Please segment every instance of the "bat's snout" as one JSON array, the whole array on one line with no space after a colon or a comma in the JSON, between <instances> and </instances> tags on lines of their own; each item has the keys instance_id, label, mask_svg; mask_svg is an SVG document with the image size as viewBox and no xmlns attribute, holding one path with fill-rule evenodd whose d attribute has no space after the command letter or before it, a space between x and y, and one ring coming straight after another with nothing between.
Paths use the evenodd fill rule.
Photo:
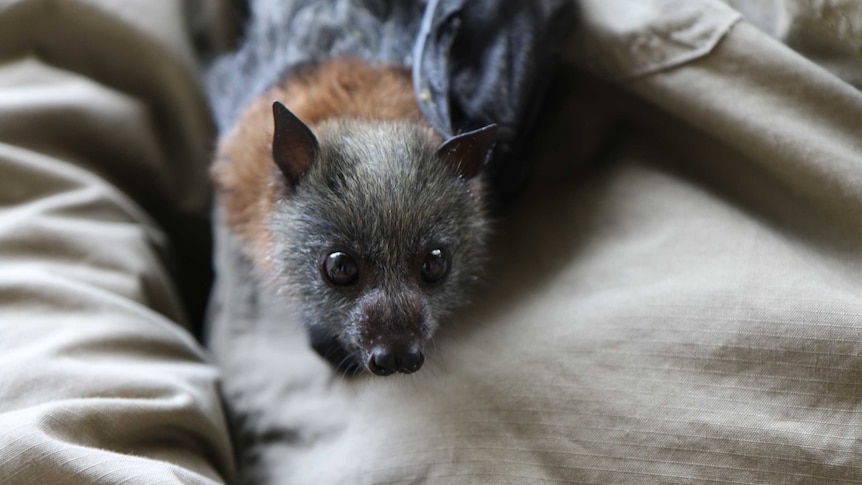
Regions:
<instances>
[{"instance_id":1,"label":"bat's snout","mask_svg":"<svg viewBox=\"0 0 862 485\"><path fill-rule=\"evenodd\" d=\"M415 343L395 342L390 344L379 344L372 349L367 360L366 365L369 370L376 375L385 376L390 375L396 372L407 374L415 372L420 369L424 362L424 354L420 347Z\"/></svg>"}]
</instances>

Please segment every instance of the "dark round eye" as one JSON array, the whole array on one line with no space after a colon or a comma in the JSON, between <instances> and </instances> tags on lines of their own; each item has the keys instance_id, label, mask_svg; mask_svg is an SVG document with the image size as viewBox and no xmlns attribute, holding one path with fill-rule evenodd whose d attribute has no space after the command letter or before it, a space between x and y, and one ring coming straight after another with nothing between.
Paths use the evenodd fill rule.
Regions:
<instances>
[{"instance_id":1,"label":"dark round eye","mask_svg":"<svg viewBox=\"0 0 862 485\"><path fill-rule=\"evenodd\" d=\"M328 280L335 285L342 286L347 286L356 284L359 279L359 268L355 260L349 254L342 252L333 252L326 257L323 263L323 272Z\"/></svg>"},{"instance_id":2,"label":"dark round eye","mask_svg":"<svg viewBox=\"0 0 862 485\"><path fill-rule=\"evenodd\" d=\"M441 249L433 249L425 255L421 265L421 276L424 281L428 283L436 283L442 280L447 274L449 270L449 260L445 251Z\"/></svg>"}]
</instances>

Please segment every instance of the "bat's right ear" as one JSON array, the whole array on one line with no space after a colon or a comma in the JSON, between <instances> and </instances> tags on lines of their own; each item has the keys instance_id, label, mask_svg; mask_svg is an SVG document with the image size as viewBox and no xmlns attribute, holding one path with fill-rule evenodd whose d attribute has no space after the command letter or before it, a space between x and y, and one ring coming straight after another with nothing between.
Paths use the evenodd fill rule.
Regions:
<instances>
[{"instance_id":1,"label":"bat's right ear","mask_svg":"<svg viewBox=\"0 0 862 485\"><path fill-rule=\"evenodd\" d=\"M275 101L273 105L274 129L272 144L272 155L275 163L284 175L291 187L295 187L318 156L319 146L316 138L307 126L280 102Z\"/></svg>"},{"instance_id":2,"label":"bat's right ear","mask_svg":"<svg viewBox=\"0 0 862 485\"><path fill-rule=\"evenodd\" d=\"M475 177L481 170L486 163L496 143L498 128L496 124L491 124L482 128L458 135L451 138L442 144L436 154L445 161L454 170L462 176L468 179Z\"/></svg>"}]
</instances>

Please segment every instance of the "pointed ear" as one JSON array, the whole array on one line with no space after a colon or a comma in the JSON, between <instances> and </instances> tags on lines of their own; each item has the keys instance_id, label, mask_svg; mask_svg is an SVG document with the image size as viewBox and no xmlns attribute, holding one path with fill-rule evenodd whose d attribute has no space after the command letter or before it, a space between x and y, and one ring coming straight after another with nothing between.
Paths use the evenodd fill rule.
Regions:
<instances>
[{"instance_id":1,"label":"pointed ear","mask_svg":"<svg viewBox=\"0 0 862 485\"><path fill-rule=\"evenodd\" d=\"M458 135L444 142L437 151L437 155L458 173L469 180L478 174L487 161L496 141L497 131L497 124L491 124L479 129Z\"/></svg>"},{"instance_id":2,"label":"pointed ear","mask_svg":"<svg viewBox=\"0 0 862 485\"><path fill-rule=\"evenodd\" d=\"M317 159L319 148L317 140L309 128L280 102L275 101L273 105L274 127L274 133L272 143L272 154L274 161L292 187L298 183L311 165Z\"/></svg>"}]
</instances>

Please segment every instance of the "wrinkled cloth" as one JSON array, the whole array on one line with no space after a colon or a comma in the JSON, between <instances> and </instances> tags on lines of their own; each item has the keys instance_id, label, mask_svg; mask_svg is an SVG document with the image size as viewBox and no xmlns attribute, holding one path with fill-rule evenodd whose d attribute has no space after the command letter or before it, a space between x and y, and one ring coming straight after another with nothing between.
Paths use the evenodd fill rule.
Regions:
<instances>
[{"instance_id":1,"label":"wrinkled cloth","mask_svg":"<svg viewBox=\"0 0 862 485\"><path fill-rule=\"evenodd\" d=\"M862 101L859 54L859 2L722 2L710 0L580 0L573 34L564 49L559 82L529 146L536 172L524 197L498 219L486 283L469 308L445 322L421 372L408 376L343 378L309 349L300 321L288 305L254 285L235 241L222 229L217 236L218 281L208 343L225 373L225 395L236 431L241 482L259 483L850 483L862 481L858 432L862 425L860 264L862 195Z\"/></svg>"},{"instance_id":2,"label":"wrinkled cloth","mask_svg":"<svg viewBox=\"0 0 862 485\"><path fill-rule=\"evenodd\" d=\"M207 33L193 34L185 10L192 4L180 1L22 0L0 3L0 484L223 484L233 477L233 454L218 391L219 373L191 332L199 326L210 275L208 214L211 196L206 174L212 133L193 44Z\"/></svg>"}]
</instances>

